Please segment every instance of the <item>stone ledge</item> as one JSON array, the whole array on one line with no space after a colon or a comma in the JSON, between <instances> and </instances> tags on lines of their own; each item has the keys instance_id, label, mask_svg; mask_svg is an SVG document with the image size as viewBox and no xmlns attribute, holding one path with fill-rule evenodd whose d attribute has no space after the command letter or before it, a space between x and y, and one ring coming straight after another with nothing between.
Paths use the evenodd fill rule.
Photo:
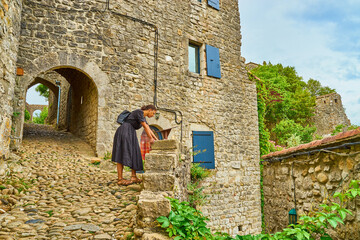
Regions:
<instances>
[{"instance_id":1,"label":"stone ledge","mask_svg":"<svg viewBox=\"0 0 360 240\"><path fill-rule=\"evenodd\" d=\"M151 149L154 150L165 150L174 149L178 149L178 145L176 141L177 140L158 140L160 141L156 141L151 145Z\"/></svg>"}]
</instances>

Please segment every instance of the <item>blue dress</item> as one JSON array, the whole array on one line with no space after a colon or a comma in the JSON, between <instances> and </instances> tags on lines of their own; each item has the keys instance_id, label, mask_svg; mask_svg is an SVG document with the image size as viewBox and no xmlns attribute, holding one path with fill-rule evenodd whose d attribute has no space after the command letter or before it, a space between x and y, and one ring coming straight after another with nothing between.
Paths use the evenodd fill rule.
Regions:
<instances>
[{"instance_id":1,"label":"blue dress","mask_svg":"<svg viewBox=\"0 0 360 240\"><path fill-rule=\"evenodd\" d=\"M146 122L143 111L139 109L133 111L121 126L117 130L114 137L113 147L112 154L112 162L120 163L131 168L132 169L137 171L139 170L143 170L143 165L141 153L139 143L137 138L136 131L142 127L141 122Z\"/></svg>"}]
</instances>

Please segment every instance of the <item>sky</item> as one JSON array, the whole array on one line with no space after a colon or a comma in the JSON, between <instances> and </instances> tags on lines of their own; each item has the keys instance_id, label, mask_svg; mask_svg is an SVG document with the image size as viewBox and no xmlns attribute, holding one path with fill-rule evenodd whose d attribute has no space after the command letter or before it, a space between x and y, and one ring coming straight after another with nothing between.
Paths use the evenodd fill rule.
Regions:
<instances>
[{"instance_id":1,"label":"sky","mask_svg":"<svg viewBox=\"0 0 360 240\"><path fill-rule=\"evenodd\" d=\"M29 104L44 105L48 104L48 103L45 98L45 97L39 95L39 93L35 91L36 86L40 85L38 84L37 84L33 86L27 91L26 100L26 102Z\"/></svg>"},{"instance_id":2,"label":"sky","mask_svg":"<svg viewBox=\"0 0 360 240\"><path fill-rule=\"evenodd\" d=\"M360 0L354 0L290 0L239 0L239 5L242 39L242 56L246 58L246 62L262 63L264 61L269 61L274 64L280 63L285 66L294 66L299 76L306 81L310 78L320 81L323 86L328 86L335 89L341 96L346 113L352 124L360 125Z\"/></svg>"}]
</instances>

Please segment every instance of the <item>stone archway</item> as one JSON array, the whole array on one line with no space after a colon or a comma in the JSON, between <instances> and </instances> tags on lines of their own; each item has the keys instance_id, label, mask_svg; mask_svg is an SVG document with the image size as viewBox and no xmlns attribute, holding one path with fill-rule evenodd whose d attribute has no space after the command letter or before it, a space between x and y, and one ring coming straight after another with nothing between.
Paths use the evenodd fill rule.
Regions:
<instances>
[{"instance_id":1,"label":"stone archway","mask_svg":"<svg viewBox=\"0 0 360 240\"><path fill-rule=\"evenodd\" d=\"M29 112L30 116L30 121L34 120L33 119L33 115L36 110L40 110L41 111L46 107L48 106L46 105L40 105L30 104L26 103L26 110Z\"/></svg>"},{"instance_id":2,"label":"stone archway","mask_svg":"<svg viewBox=\"0 0 360 240\"><path fill-rule=\"evenodd\" d=\"M105 153L105 139L111 138L105 127L109 124L105 122L107 111L105 100L106 93L109 93L109 78L96 64L86 57L67 52L59 52L55 53L49 53L36 59L32 62L28 62L23 67L25 74L17 81L16 97L14 101L14 109L21 113L20 117L14 120L13 125L15 129L14 133L15 145L21 143L23 132L25 101L26 91L36 77L41 75L49 71L55 71L64 77L72 85L72 98L74 101L72 106L75 107L72 111L73 116L77 113L77 117L72 119L72 126L70 130L80 137L83 138L92 145L97 154L101 155ZM94 108L91 109L85 107L81 107L84 103ZM96 94L96 101L89 96ZM81 108L80 113L78 110L77 106ZM86 112L93 115L90 117ZM80 91L82 88L83 92Z\"/></svg>"}]
</instances>

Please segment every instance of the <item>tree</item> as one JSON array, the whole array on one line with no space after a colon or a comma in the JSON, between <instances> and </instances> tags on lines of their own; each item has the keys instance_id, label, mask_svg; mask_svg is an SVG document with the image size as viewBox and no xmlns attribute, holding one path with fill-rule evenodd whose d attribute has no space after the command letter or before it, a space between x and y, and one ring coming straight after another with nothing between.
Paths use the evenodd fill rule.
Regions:
<instances>
[{"instance_id":1,"label":"tree","mask_svg":"<svg viewBox=\"0 0 360 240\"><path fill-rule=\"evenodd\" d=\"M307 81L306 87L309 91L312 96L320 96L331 93L335 93L336 92L335 89L331 89L331 88L327 86L323 87L320 82L311 78Z\"/></svg>"},{"instance_id":2,"label":"tree","mask_svg":"<svg viewBox=\"0 0 360 240\"><path fill-rule=\"evenodd\" d=\"M24 117L25 121L29 121L31 118L30 113L28 112L29 111L25 109L25 112Z\"/></svg>"},{"instance_id":3,"label":"tree","mask_svg":"<svg viewBox=\"0 0 360 240\"><path fill-rule=\"evenodd\" d=\"M49 91L48 87L42 84L39 84L35 89L36 92L39 92L40 96L42 96L46 98L47 101L49 97Z\"/></svg>"},{"instance_id":4,"label":"tree","mask_svg":"<svg viewBox=\"0 0 360 240\"><path fill-rule=\"evenodd\" d=\"M40 114L35 114L35 117L33 117L33 122L39 124L44 124L45 122L45 120L48 115L48 107L44 107Z\"/></svg>"}]
</instances>

